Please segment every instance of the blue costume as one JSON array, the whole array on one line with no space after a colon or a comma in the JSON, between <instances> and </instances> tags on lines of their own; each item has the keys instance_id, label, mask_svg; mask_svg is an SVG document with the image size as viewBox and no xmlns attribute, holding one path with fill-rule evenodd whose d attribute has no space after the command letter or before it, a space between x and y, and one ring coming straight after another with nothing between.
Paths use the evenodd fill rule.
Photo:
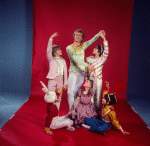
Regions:
<instances>
[{"instance_id":1,"label":"blue costume","mask_svg":"<svg viewBox=\"0 0 150 146\"><path fill-rule=\"evenodd\" d=\"M118 119L117 121L115 110L114 112L114 106L113 108L112 104L116 104L117 101L115 95L113 94L107 94L103 97L107 100L107 103L109 100L109 104L105 104L103 109L102 110L102 116L101 114L102 119L86 118L84 120L86 125L90 126L88 130L92 132L98 133L99 131L101 134L107 130L109 130L112 126L117 129L119 130L121 128L121 124L120 126Z\"/></svg>"},{"instance_id":2,"label":"blue costume","mask_svg":"<svg viewBox=\"0 0 150 146\"><path fill-rule=\"evenodd\" d=\"M88 130L95 133L103 132L110 129L111 128L111 124L106 122L101 119L100 121L100 119L90 118L85 118L84 120L86 125L90 126L90 128Z\"/></svg>"}]
</instances>

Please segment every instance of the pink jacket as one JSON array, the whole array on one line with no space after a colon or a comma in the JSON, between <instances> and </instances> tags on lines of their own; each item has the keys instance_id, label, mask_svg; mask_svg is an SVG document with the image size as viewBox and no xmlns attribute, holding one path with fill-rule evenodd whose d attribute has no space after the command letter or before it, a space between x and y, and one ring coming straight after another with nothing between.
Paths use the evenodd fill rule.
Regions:
<instances>
[{"instance_id":1,"label":"pink jacket","mask_svg":"<svg viewBox=\"0 0 150 146\"><path fill-rule=\"evenodd\" d=\"M48 74L46 78L50 79L54 79L56 77L57 73L58 63L57 62L52 55L52 41L54 40L50 39L49 40L47 48L47 58L49 62L49 70ZM66 86L67 82L67 67L66 62L62 57L61 59L63 60L64 66L64 83Z\"/></svg>"}]
</instances>

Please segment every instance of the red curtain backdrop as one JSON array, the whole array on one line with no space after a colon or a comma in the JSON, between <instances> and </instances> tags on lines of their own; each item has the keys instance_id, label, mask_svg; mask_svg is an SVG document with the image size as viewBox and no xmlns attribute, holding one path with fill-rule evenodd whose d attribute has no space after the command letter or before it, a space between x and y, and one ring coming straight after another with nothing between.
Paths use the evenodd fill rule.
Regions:
<instances>
[{"instance_id":1,"label":"red curtain backdrop","mask_svg":"<svg viewBox=\"0 0 150 146\"><path fill-rule=\"evenodd\" d=\"M48 71L48 62L46 56L46 50L49 37L55 32L58 32L59 36L60 37L54 38L54 44L60 45L63 53L62 57L67 61L67 65L69 69L69 61L68 56L66 52L66 47L73 43L73 32L77 29L81 29L85 32L85 37L84 42L90 39L101 30L105 30L107 39L109 44L110 53L108 59L104 65L103 74L103 81L110 81L110 92L113 92L116 85L118 81L123 82L122 90L118 93L120 98L126 98L127 84L128 65L129 53L130 40L131 30L132 17L133 5L133 1L115 0L116 1L106 0L102 0L98 1L92 0L87 1L79 0L74 1L64 0L40 0L34 0L34 44L32 76L32 91L37 91L41 86L39 82L42 79L47 84L46 76ZM103 45L102 39L100 39L96 42L86 50L86 56L92 55L92 51L94 47L98 44Z\"/></svg>"},{"instance_id":2,"label":"red curtain backdrop","mask_svg":"<svg viewBox=\"0 0 150 146\"><path fill-rule=\"evenodd\" d=\"M149 138L150 132L143 121L130 107L126 100L127 84L128 66L129 52L131 29L133 5L133 0L90 0L86 1L80 0L73 1L65 0L33 0L34 16L33 14L34 22L33 51L32 74L32 84L31 95L28 101L16 113L14 117L5 124L0 133L1 135L0 140L3 145L15 145L19 146L30 145L41 146L45 145L64 146L80 146L84 145L88 146L93 145L93 146L102 145L109 146L113 145L134 146L149 145L150 143ZM124 130L130 131L130 135L125 136L116 131L112 130L106 132L104 136L92 133L83 128L77 129L73 132L65 130L66 129L53 130L54 134L53 136L48 136L44 131L44 122L46 115L46 104L43 99L44 94L41 89L40 80L47 84L46 76L49 68L46 56L47 43L49 38L54 32L58 32L59 36L60 37L54 38L54 44L60 45L63 52L62 56L66 61L69 69L69 60L66 51L66 47L72 43L73 43L73 32L79 28L83 30L85 34L84 42L90 39L101 30L105 30L107 39L109 44L110 53L108 59L104 65L103 72L103 81L110 81L110 92L114 91L116 85L119 81L123 82L122 89L117 93L118 103L115 107L118 119ZM62 101L60 109L60 115L67 114L68 110L67 94L65 90L62 97ZM100 39L86 50L86 56L92 55L93 48L98 44L102 45L102 39Z\"/></svg>"}]
</instances>

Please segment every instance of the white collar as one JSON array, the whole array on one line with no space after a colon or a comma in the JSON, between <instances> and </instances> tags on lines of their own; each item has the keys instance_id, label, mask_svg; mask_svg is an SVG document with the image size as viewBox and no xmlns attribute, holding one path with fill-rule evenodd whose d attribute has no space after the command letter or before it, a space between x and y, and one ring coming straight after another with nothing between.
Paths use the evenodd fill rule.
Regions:
<instances>
[{"instance_id":1,"label":"white collar","mask_svg":"<svg viewBox=\"0 0 150 146\"><path fill-rule=\"evenodd\" d=\"M54 58L59 59L61 57L56 57Z\"/></svg>"},{"instance_id":2,"label":"white collar","mask_svg":"<svg viewBox=\"0 0 150 146\"><path fill-rule=\"evenodd\" d=\"M82 93L87 94L88 94L88 91L85 91Z\"/></svg>"}]
</instances>

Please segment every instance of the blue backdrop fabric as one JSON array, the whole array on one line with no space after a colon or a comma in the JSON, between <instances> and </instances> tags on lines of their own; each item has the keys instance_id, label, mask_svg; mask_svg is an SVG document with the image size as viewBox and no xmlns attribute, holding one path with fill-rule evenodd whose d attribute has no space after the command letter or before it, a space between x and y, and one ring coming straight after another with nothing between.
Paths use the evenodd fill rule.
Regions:
<instances>
[{"instance_id":1,"label":"blue backdrop fabric","mask_svg":"<svg viewBox=\"0 0 150 146\"><path fill-rule=\"evenodd\" d=\"M16 1L8 0L0 0L0 129L8 120L22 105L29 97L30 96L31 82L31 74L32 60L33 28L33 7L32 0L14 0Z\"/></svg>"},{"instance_id":2,"label":"blue backdrop fabric","mask_svg":"<svg viewBox=\"0 0 150 146\"><path fill-rule=\"evenodd\" d=\"M127 99L129 103L133 108L141 117L146 123L150 128L150 83L149 85L150 79L150 40L149 42L150 34L150 8L149 10L150 4L148 0L142 0L144 1L139 0L134 0L134 4L132 23L131 37L130 46L129 66L128 75L127 98Z\"/></svg>"}]
</instances>

